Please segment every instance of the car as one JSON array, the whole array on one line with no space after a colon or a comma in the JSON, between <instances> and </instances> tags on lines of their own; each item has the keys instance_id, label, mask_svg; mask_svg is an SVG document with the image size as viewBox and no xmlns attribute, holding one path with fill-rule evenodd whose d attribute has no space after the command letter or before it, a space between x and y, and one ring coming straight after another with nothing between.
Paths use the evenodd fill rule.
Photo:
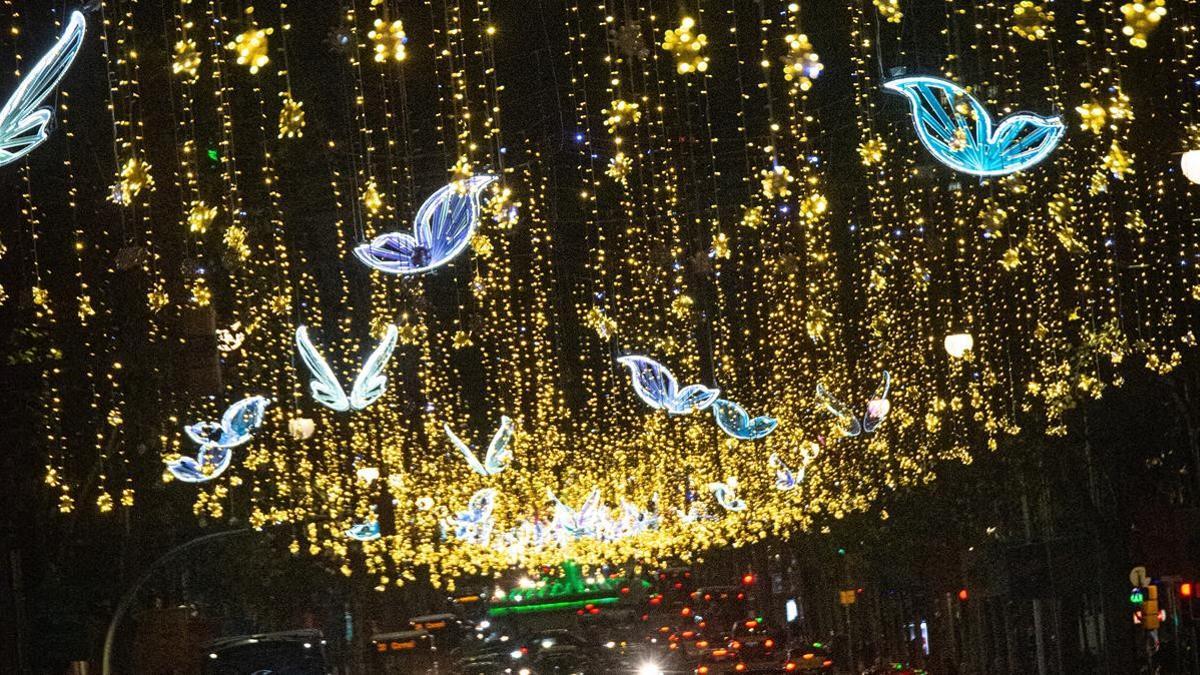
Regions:
<instances>
[{"instance_id":1,"label":"car","mask_svg":"<svg viewBox=\"0 0 1200 675\"><path fill-rule=\"evenodd\" d=\"M300 630L222 638L205 645L204 675L234 675L267 671L295 673L299 675L323 675L329 671L324 652L326 642L320 631L311 629Z\"/></svg>"},{"instance_id":2,"label":"car","mask_svg":"<svg viewBox=\"0 0 1200 675\"><path fill-rule=\"evenodd\" d=\"M785 662L787 654L783 637L767 627L761 619L749 619L735 623L732 627L727 647L738 654L739 662L745 664L747 671L759 671L764 669L770 673L772 668Z\"/></svg>"},{"instance_id":3,"label":"car","mask_svg":"<svg viewBox=\"0 0 1200 675\"><path fill-rule=\"evenodd\" d=\"M771 672L809 673L814 672L828 672L833 670L834 664L832 657L828 650L821 644L807 644L799 647L794 647L787 652L787 657L780 669Z\"/></svg>"},{"instance_id":4,"label":"car","mask_svg":"<svg viewBox=\"0 0 1200 675\"><path fill-rule=\"evenodd\" d=\"M864 675L927 675L928 671L916 667L902 662L892 662L878 665L868 671L864 671Z\"/></svg>"},{"instance_id":5,"label":"car","mask_svg":"<svg viewBox=\"0 0 1200 675\"><path fill-rule=\"evenodd\" d=\"M703 632L693 627L684 627L669 635L667 641L669 650L679 652L685 659L692 660L698 659L710 649L718 645L706 637Z\"/></svg>"},{"instance_id":6,"label":"car","mask_svg":"<svg viewBox=\"0 0 1200 675\"><path fill-rule=\"evenodd\" d=\"M573 631L565 629L548 629L533 633L520 641L520 645L526 649L527 653L535 655L541 651L569 646L584 652L596 651L600 646L591 642Z\"/></svg>"},{"instance_id":7,"label":"car","mask_svg":"<svg viewBox=\"0 0 1200 675\"><path fill-rule=\"evenodd\" d=\"M743 672L747 669L745 664L740 662L737 653L725 647L718 647L707 651L700 659L693 671L695 675L722 675ZM741 669L737 669L740 663Z\"/></svg>"}]
</instances>

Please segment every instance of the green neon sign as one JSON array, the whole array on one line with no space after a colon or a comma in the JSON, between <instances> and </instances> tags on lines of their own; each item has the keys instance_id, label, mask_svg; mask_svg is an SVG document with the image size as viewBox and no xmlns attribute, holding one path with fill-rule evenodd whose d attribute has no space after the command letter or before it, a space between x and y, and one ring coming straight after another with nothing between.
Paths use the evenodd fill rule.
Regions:
<instances>
[{"instance_id":1,"label":"green neon sign","mask_svg":"<svg viewBox=\"0 0 1200 675\"><path fill-rule=\"evenodd\" d=\"M589 605L598 606L616 604L620 597L611 596L595 598L565 601L550 602L494 607L487 611L490 617L499 617L516 614L524 614L584 608Z\"/></svg>"}]
</instances>

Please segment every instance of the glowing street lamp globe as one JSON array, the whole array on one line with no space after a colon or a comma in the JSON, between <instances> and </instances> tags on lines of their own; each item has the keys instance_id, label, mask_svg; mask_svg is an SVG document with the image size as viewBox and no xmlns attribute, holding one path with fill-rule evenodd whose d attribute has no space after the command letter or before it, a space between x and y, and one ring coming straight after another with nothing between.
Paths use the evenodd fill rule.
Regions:
<instances>
[{"instance_id":1,"label":"glowing street lamp globe","mask_svg":"<svg viewBox=\"0 0 1200 675\"><path fill-rule=\"evenodd\" d=\"M1185 177L1194 184L1200 184L1200 150L1191 150L1183 153L1180 163L1182 171Z\"/></svg>"},{"instance_id":2,"label":"glowing street lamp globe","mask_svg":"<svg viewBox=\"0 0 1200 675\"><path fill-rule=\"evenodd\" d=\"M953 358L958 359L963 358L967 351L972 350L974 345L973 336L968 333L958 333L947 335L944 340L944 347L947 353Z\"/></svg>"}]
</instances>

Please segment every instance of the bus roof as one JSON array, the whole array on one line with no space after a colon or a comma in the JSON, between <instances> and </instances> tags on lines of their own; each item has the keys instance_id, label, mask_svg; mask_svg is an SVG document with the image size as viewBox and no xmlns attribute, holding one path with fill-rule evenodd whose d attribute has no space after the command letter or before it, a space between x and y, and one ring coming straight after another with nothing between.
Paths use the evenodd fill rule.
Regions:
<instances>
[{"instance_id":1,"label":"bus roof","mask_svg":"<svg viewBox=\"0 0 1200 675\"><path fill-rule=\"evenodd\" d=\"M421 623L441 621L456 621L459 619L458 615L451 613L442 613L438 614L423 615L409 618L409 623Z\"/></svg>"},{"instance_id":2,"label":"bus roof","mask_svg":"<svg viewBox=\"0 0 1200 675\"><path fill-rule=\"evenodd\" d=\"M428 635L428 632L423 630L410 630L408 631L400 631L388 633L383 633L372 635L371 642L384 642L410 640L417 639Z\"/></svg>"}]
</instances>

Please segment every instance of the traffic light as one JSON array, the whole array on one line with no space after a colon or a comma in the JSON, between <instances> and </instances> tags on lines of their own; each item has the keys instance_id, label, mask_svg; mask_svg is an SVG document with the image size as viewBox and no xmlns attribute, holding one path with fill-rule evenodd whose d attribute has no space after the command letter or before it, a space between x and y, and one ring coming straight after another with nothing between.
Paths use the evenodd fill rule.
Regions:
<instances>
[{"instance_id":1,"label":"traffic light","mask_svg":"<svg viewBox=\"0 0 1200 675\"><path fill-rule=\"evenodd\" d=\"M752 573L747 573L743 575L742 580L743 585L750 586L754 584L756 580L756 576Z\"/></svg>"},{"instance_id":2,"label":"traffic light","mask_svg":"<svg viewBox=\"0 0 1200 675\"><path fill-rule=\"evenodd\" d=\"M965 602L969 599L969 591L965 588L963 588L958 591L957 596L960 601Z\"/></svg>"},{"instance_id":3,"label":"traffic light","mask_svg":"<svg viewBox=\"0 0 1200 675\"><path fill-rule=\"evenodd\" d=\"M1160 624L1160 620L1158 602L1158 587L1152 583L1146 590L1147 591L1145 599L1142 604L1142 625L1147 630L1157 630Z\"/></svg>"},{"instance_id":4,"label":"traffic light","mask_svg":"<svg viewBox=\"0 0 1200 675\"><path fill-rule=\"evenodd\" d=\"M1178 613L1181 618L1187 621L1193 622L1197 620L1197 611L1195 599L1196 591L1196 583L1189 581L1180 581L1178 588Z\"/></svg>"}]
</instances>

